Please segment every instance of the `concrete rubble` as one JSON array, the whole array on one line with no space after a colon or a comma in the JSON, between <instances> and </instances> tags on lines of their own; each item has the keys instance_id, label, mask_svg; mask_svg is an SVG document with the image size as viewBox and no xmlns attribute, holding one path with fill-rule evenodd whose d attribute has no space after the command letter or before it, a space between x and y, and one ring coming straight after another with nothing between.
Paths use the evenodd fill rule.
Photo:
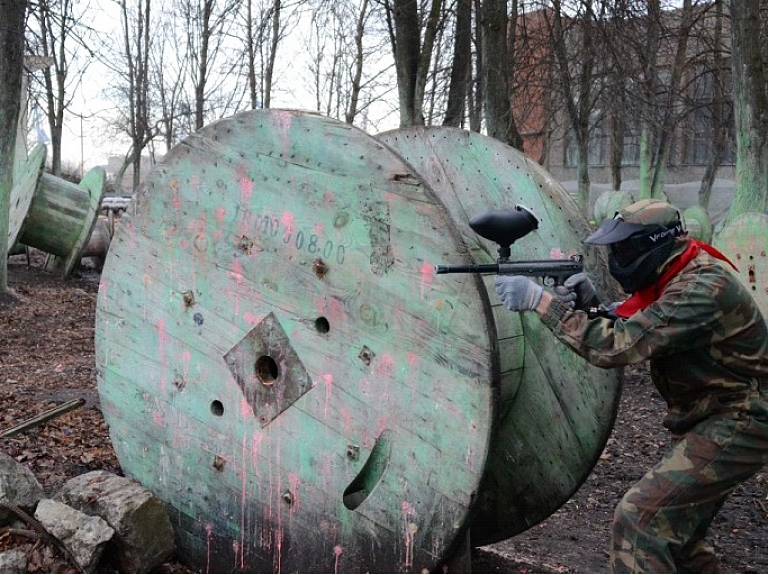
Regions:
<instances>
[{"instance_id":1,"label":"concrete rubble","mask_svg":"<svg viewBox=\"0 0 768 575\"><path fill-rule=\"evenodd\" d=\"M174 550L174 533L165 504L149 491L132 479L101 471L94 471L70 479L52 497L47 497L41 485L26 467L0 452L0 527L10 527L38 531L44 540L53 540L77 570L88 573L107 572L100 569L104 561L119 573L148 573L172 557ZM0 573L27 573L27 556L15 548L0 554Z\"/></svg>"}]
</instances>

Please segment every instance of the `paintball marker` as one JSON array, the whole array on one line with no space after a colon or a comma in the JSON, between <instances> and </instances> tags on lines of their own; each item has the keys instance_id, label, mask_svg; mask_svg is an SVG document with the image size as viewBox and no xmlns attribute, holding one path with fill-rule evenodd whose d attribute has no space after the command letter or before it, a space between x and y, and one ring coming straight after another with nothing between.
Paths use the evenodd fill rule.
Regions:
<instances>
[{"instance_id":1,"label":"paintball marker","mask_svg":"<svg viewBox=\"0 0 768 575\"><path fill-rule=\"evenodd\" d=\"M471 219L469 225L477 234L498 244L498 258L496 264L442 265L435 265L436 274L459 273L493 273L507 275L538 276L549 287L562 284L569 276L583 271L582 258L579 254L566 259L510 261L511 251L510 246L518 239L538 228L539 219L527 208L519 204L512 210L487 212Z\"/></svg>"}]
</instances>

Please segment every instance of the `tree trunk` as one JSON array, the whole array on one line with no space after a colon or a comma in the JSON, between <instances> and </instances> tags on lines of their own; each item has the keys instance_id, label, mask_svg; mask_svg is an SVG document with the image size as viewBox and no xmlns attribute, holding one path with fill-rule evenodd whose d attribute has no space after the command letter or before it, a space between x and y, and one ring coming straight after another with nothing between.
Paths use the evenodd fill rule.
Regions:
<instances>
[{"instance_id":1,"label":"tree trunk","mask_svg":"<svg viewBox=\"0 0 768 575\"><path fill-rule=\"evenodd\" d=\"M656 103L658 87L656 56L659 52L660 46L661 25L660 18L661 11L660 0L648 0L647 31L645 49L641 55L644 60L642 64L642 101L639 170L639 182L638 199L652 198L654 147L656 143L656 132L655 117L657 108Z\"/></svg>"},{"instance_id":2,"label":"tree trunk","mask_svg":"<svg viewBox=\"0 0 768 575\"><path fill-rule=\"evenodd\" d=\"M362 87L361 82L365 59L364 48L363 43L365 31L365 23L368 17L369 11L369 4L368 0L363 0L361 4L356 25L354 38L355 54L353 72L351 80L351 90L350 97L345 116L346 123L353 124L358 112L358 105Z\"/></svg>"},{"instance_id":3,"label":"tree trunk","mask_svg":"<svg viewBox=\"0 0 768 575\"><path fill-rule=\"evenodd\" d=\"M522 139L518 132L513 118L510 98L509 65L507 40L508 20L505 0L485 0L482 4L482 13L480 17L482 28L481 48L483 59L481 74L485 99L485 115L488 135L518 149L522 149Z\"/></svg>"},{"instance_id":4,"label":"tree trunk","mask_svg":"<svg viewBox=\"0 0 768 575\"><path fill-rule=\"evenodd\" d=\"M698 196L698 203L706 209L709 205L713 183L721 163L728 142L727 125L723 116L724 112L723 67L722 39L723 23L723 0L715 0L715 17L713 47L713 91L712 112L714 137L713 146L713 153L703 176Z\"/></svg>"},{"instance_id":5,"label":"tree trunk","mask_svg":"<svg viewBox=\"0 0 768 575\"><path fill-rule=\"evenodd\" d=\"M21 91L23 68L25 15L27 7L27 0L0 0L0 87L0 162L0 293L8 293L8 278L7 271L9 223L11 194L14 181L14 165L17 147L16 142L22 97Z\"/></svg>"},{"instance_id":6,"label":"tree trunk","mask_svg":"<svg viewBox=\"0 0 768 575\"><path fill-rule=\"evenodd\" d=\"M729 221L748 211L765 212L768 192L768 129L768 98L766 94L766 83L768 79L762 54L762 46L760 36L760 3L753 0L731 0L731 22L735 120L737 144L736 177L734 195L726 220Z\"/></svg>"},{"instance_id":7,"label":"tree trunk","mask_svg":"<svg viewBox=\"0 0 768 575\"><path fill-rule=\"evenodd\" d=\"M271 108L271 95L276 57L278 46L280 40L281 18L281 13L282 5L281 0L274 0L273 4L271 42L264 77L264 87L263 108Z\"/></svg>"},{"instance_id":8,"label":"tree trunk","mask_svg":"<svg viewBox=\"0 0 768 575\"><path fill-rule=\"evenodd\" d=\"M455 31L454 52L450 79L450 83L445 115L443 125L448 126L459 127L463 124L465 104L468 92L471 75L471 0L457 0L457 8Z\"/></svg>"}]
</instances>

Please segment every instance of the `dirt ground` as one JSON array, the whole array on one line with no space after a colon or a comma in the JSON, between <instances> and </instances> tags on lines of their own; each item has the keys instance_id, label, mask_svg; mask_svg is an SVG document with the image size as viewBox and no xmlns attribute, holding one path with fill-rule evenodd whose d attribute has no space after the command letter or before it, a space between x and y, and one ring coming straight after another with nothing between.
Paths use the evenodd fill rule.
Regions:
<instances>
[{"instance_id":1,"label":"dirt ground","mask_svg":"<svg viewBox=\"0 0 768 575\"><path fill-rule=\"evenodd\" d=\"M95 469L121 473L101 413L96 389L93 333L99 273L94 266L84 266L66 281L42 271L43 255L32 250L29 266L26 255L11 256L8 269L12 297L0 295L0 433L36 415L72 399L85 398L84 406L9 438L0 438L0 450L29 467L50 494L69 478ZM660 423L665 408L651 385L645 366L628 369L615 429L595 470L570 501L544 522L509 540L473 551L473 573L607 573L606 551L613 508L630 485L657 460L668 442ZM710 537L721 557L727 573L768 573L768 468L740 487L730 498L710 529ZM31 573L75 573L55 549L27 537L0 530L0 551L19 546L28 552ZM193 573L176 559L159 567L157 573Z\"/></svg>"}]
</instances>

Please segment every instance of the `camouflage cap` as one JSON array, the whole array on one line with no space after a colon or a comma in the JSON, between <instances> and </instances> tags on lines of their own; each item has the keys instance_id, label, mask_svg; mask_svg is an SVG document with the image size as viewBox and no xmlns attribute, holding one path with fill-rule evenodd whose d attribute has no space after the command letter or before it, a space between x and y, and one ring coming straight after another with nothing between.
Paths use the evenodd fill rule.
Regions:
<instances>
[{"instance_id":1,"label":"camouflage cap","mask_svg":"<svg viewBox=\"0 0 768 575\"><path fill-rule=\"evenodd\" d=\"M646 231L649 226L659 226L665 229L675 228L675 236L682 235L684 232L679 211L668 203L658 199L645 199L634 203L616 213L613 218L606 219L592 235L585 239L583 243L602 245L620 242L635 234Z\"/></svg>"},{"instance_id":2,"label":"camouflage cap","mask_svg":"<svg viewBox=\"0 0 768 575\"><path fill-rule=\"evenodd\" d=\"M671 227L681 221L680 212L675 207L664 201L657 199L646 199L635 202L622 210L617 214L627 222L644 225L660 225L666 227Z\"/></svg>"}]
</instances>

